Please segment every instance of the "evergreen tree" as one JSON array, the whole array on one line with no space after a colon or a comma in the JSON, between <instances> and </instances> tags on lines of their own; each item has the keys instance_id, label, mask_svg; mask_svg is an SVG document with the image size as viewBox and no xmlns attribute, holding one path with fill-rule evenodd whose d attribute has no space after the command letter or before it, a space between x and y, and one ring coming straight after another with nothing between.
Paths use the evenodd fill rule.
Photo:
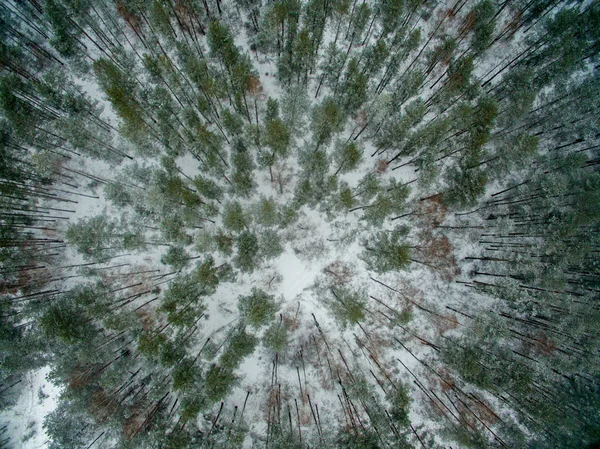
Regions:
<instances>
[{"instance_id":1,"label":"evergreen tree","mask_svg":"<svg viewBox=\"0 0 600 449\"><path fill-rule=\"evenodd\" d=\"M248 223L248 219L245 214L240 203L238 202L230 202L225 205L223 213L223 225L228 229L235 232L240 232L247 228Z\"/></svg>"},{"instance_id":2,"label":"evergreen tree","mask_svg":"<svg viewBox=\"0 0 600 449\"><path fill-rule=\"evenodd\" d=\"M184 248L177 246L170 246L166 253L161 257L161 263L171 266L177 270L183 269L189 262L190 257Z\"/></svg>"},{"instance_id":3,"label":"evergreen tree","mask_svg":"<svg viewBox=\"0 0 600 449\"><path fill-rule=\"evenodd\" d=\"M278 309L278 306L273 295L270 295L254 287L251 294L246 296L240 296L238 299L238 308L241 315L247 323L257 328L266 325L272 320L275 313Z\"/></svg>"},{"instance_id":4,"label":"evergreen tree","mask_svg":"<svg viewBox=\"0 0 600 449\"><path fill-rule=\"evenodd\" d=\"M363 244L365 250L362 256L370 270L380 273L406 269L410 263L411 259L411 253L410 246L401 242L401 239L407 235L408 229L403 227L399 227L390 232L383 231L378 233L370 240L366 240Z\"/></svg>"},{"instance_id":5,"label":"evergreen tree","mask_svg":"<svg viewBox=\"0 0 600 449\"><path fill-rule=\"evenodd\" d=\"M337 104L332 98L328 97L322 101L319 105L315 106L312 112L312 119L311 124L316 146L314 151L317 152L321 145L326 145L330 142L332 135L342 130L343 122L345 117Z\"/></svg>"},{"instance_id":6,"label":"evergreen tree","mask_svg":"<svg viewBox=\"0 0 600 449\"><path fill-rule=\"evenodd\" d=\"M244 230L238 237L236 241L236 256L234 261L237 267L244 272L252 272L257 266L260 248L259 247L258 239L255 234Z\"/></svg>"},{"instance_id":7,"label":"evergreen tree","mask_svg":"<svg viewBox=\"0 0 600 449\"><path fill-rule=\"evenodd\" d=\"M358 323L365 318L365 309L366 301L362 292L353 291L345 288L336 287L331 289L332 300L330 300L330 306L335 317L339 322L342 328L346 328L349 324L353 325Z\"/></svg>"}]
</instances>

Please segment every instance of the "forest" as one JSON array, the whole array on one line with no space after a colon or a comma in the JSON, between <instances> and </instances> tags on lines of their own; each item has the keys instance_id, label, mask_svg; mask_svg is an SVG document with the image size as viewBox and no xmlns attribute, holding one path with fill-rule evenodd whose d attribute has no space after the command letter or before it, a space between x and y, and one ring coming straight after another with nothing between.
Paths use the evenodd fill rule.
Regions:
<instances>
[{"instance_id":1,"label":"forest","mask_svg":"<svg viewBox=\"0 0 600 449\"><path fill-rule=\"evenodd\" d=\"M600 441L600 2L581 0L0 0L0 448L59 449L458 449L595 449Z\"/></svg>"}]
</instances>

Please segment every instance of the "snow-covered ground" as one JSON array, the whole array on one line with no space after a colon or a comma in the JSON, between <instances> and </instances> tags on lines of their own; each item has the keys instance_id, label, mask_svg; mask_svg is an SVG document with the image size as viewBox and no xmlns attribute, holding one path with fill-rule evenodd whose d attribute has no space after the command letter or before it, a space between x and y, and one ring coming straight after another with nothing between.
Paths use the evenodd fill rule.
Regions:
<instances>
[{"instance_id":1,"label":"snow-covered ground","mask_svg":"<svg viewBox=\"0 0 600 449\"><path fill-rule=\"evenodd\" d=\"M7 447L27 449L42 449L48 446L47 436L43 427L44 417L56 407L57 398L62 389L50 382L47 378L50 369L46 367L39 370L27 373L22 379L20 387L22 391L21 395L13 408L0 414L0 427L8 425L7 431L3 434L1 439L10 438L2 447Z\"/></svg>"}]
</instances>

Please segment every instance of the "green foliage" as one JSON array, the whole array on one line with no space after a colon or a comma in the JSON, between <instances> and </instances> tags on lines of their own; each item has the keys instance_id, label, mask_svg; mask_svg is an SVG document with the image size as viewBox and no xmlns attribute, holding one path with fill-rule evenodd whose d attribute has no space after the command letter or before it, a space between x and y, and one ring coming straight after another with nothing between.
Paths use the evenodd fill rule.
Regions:
<instances>
[{"instance_id":1,"label":"green foliage","mask_svg":"<svg viewBox=\"0 0 600 449\"><path fill-rule=\"evenodd\" d=\"M396 388L391 391L391 396L389 399L392 407L389 415L394 419L394 425L400 428L406 427L410 424L409 417L409 413L410 397L408 388L402 382L396 382Z\"/></svg>"},{"instance_id":2,"label":"green foliage","mask_svg":"<svg viewBox=\"0 0 600 449\"><path fill-rule=\"evenodd\" d=\"M256 186L253 175L254 163L249 152L241 141L236 142L236 149L232 154L232 164L235 170L232 177L233 188L237 194L246 197L250 195Z\"/></svg>"},{"instance_id":3,"label":"green foliage","mask_svg":"<svg viewBox=\"0 0 600 449\"><path fill-rule=\"evenodd\" d=\"M230 236L225 234L221 230L214 236L218 251L226 255L232 254L233 250L234 238Z\"/></svg>"},{"instance_id":4,"label":"green foliage","mask_svg":"<svg viewBox=\"0 0 600 449\"><path fill-rule=\"evenodd\" d=\"M343 328L347 328L348 324L353 325L364 319L365 315L365 310L364 310L366 303L365 295L361 292L353 291L349 289L340 287L331 290L333 300L330 301L330 306L335 317Z\"/></svg>"},{"instance_id":5,"label":"green foliage","mask_svg":"<svg viewBox=\"0 0 600 449\"><path fill-rule=\"evenodd\" d=\"M240 203L236 201L230 202L225 205L223 213L223 224L225 228L235 232L240 232L244 230L247 226L247 219Z\"/></svg>"},{"instance_id":6,"label":"green foliage","mask_svg":"<svg viewBox=\"0 0 600 449\"><path fill-rule=\"evenodd\" d=\"M207 37L211 55L220 59L223 64L230 70L236 65L238 64L240 57L239 51L235 45L233 38L227 26L216 20L212 20L208 28L208 33Z\"/></svg>"},{"instance_id":7,"label":"green foliage","mask_svg":"<svg viewBox=\"0 0 600 449\"><path fill-rule=\"evenodd\" d=\"M216 240L217 234L207 229L202 229L197 232L194 240L195 246L195 250L199 253L210 253L217 250L218 246Z\"/></svg>"},{"instance_id":8,"label":"green foliage","mask_svg":"<svg viewBox=\"0 0 600 449\"><path fill-rule=\"evenodd\" d=\"M471 449L485 449L489 447L489 439L482 431L476 428L471 428L464 426L452 425L443 433L446 433L455 441L463 447Z\"/></svg>"},{"instance_id":9,"label":"green foliage","mask_svg":"<svg viewBox=\"0 0 600 449\"><path fill-rule=\"evenodd\" d=\"M238 327L202 329L209 299L212 314L230 314L229 288L218 288L235 277L275 261L287 245L303 261L317 268L338 262L346 268L339 278L353 277L351 244L363 233L362 259L392 287L396 272L409 268L412 249L436 270L447 261L449 281L462 268L456 266L444 228L456 237L477 237L481 232L462 230L486 227L485 235L497 242L477 248L464 244L457 259L481 260L471 263L461 327L438 329L446 337L435 342L437 357L423 362L442 374L445 368L465 391L486 390L507 403L492 402L502 416L497 422L477 405L477 415L499 435L496 439L454 401L460 421L433 426L443 442L455 437L460 447L590 448L600 441L597 298L600 247L600 175L598 173L600 7L597 2L477 0L452 9L445 2L419 0L89 0L8 1L0 9L0 409L14 404L12 384L29 370L52 365L52 379L67 386L46 421L50 449L113 446L123 448L235 448L257 438L227 396L236 385L236 371L260 341L270 353L280 353L282 363L294 366L298 347L287 350L293 336L283 320L278 322L276 297L257 289L240 292ZM305 403L297 416L285 409L292 388L283 382L280 391L283 416L269 420L268 444L273 447L405 448L437 446L424 428L408 426L409 389L396 380L380 385L387 402L366 372L366 362L348 358L348 371L334 378L349 421L338 430L334 411L323 407L316 432L303 432L310 418ZM337 279L330 290L315 290L343 329L372 318L367 293ZM410 306L379 311L388 317L374 343L412 318ZM385 230L391 218L402 215L419 226L414 232L420 246L409 246L408 228ZM87 200L104 193L108 211L95 216L83 216L95 207ZM169 267L152 266L155 257L127 254L149 247ZM244 276L235 289L258 284L267 273ZM308 214L329 221L318 226L301 222L284 229ZM419 187L410 211L405 210L409 182ZM449 209L476 209L443 223ZM498 195L481 202L490 179ZM67 260L75 249L85 261ZM217 420L216 413L221 401L228 405ZM311 351L296 334L293 343Z\"/></svg>"},{"instance_id":10,"label":"green foliage","mask_svg":"<svg viewBox=\"0 0 600 449\"><path fill-rule=\"evenodd\" d=\"M395 229L390 232L386 231L377 232L371 239L363 242L366 251L362 253L362 259L366 262L369 269L379 273L402 270L406 269L410 263L410 248L406 243L401 243L401 239L405 237L408 232L407 228L400 227Z\"/></svg>"},{"instance_id":11,"label":"green foliage","mask_svg":"<svg viewBox=\"0 0 600 449\"><path fill-rule=\"evenodd\" d=\"M69 304L64 301L58 301L48 308L39 321L40 326L44 332L49 337L56 337L69 344L81 343L91 340L95 332L94 328L88 319L83 308Z\"/></svg>"},{"instance_id":12,"label":"green foliage","mask_svg":"<svg viewBox=\"0 0 600 449\"><path fill-rule=\"evenodd\" d=\"M181 413L181 418L184 423L196 420L198 416L205 407L206 406L204 397L199 395L187 395L182 398Z\"/></svg>"},{"instance_id":13,"label":"green foliage","mask_svg":"<svg viewBox=\"0 0 600 449\"><path fill-rule=\"evenodd\" d=\"M174 269L179 270L183 269L189 262L190 257L183 247L177 246L170 246L165 254L161 258L161 263L172 266Z\"/></svg>"},{"instance_id":14,"label":"green foliage","mask_svg":"<svg viewBox=\"0 0 600 449\"><path fill-rule=\"evenodd\" d=\"M255 287L254 287L251 294L246 296L240 295L238 298L238 307L241 317L249 324L257 328L268 324L273 318L273 316L278 309L278 306L273 295L270 295L263 291Z\"/></svg>"},{"instance_id":15,"label":"green foliage","mask_svg":"<svg viewBox=\"0 0 600 449\"><path fill-rule=\"evenodd\" d=\"M339 198L339 202L343 208L348 209L352 208L354 206L355 202L352 192L350 188L347 187L340 190Z\"/></svg>"},{"instance_id":16,"label":"green foliage","mask_svg":"<svg viewBox=\"0 0 600 449\"><path fill-rule=\"evenodd\" d=\"M305 177L313 180L317 182L323 182L324 178L326 177L329 166L329 160L325 151L323 150L313 151L307 148L301 151L298 156L298 161L303 169Z\"/></svg>"},{"instance_id":17,"label":"green foliage","mask_svg":"<svg viewBox=\"0 0 600 449\"><path fill-rule=\"evenodd\" d=\"M168 11L164 5L158 0L154 0L151 5L150 10L150 17L156 29L165 37L169 39L174 36L170 22L170 19Z\"/></svg>"},{"instance_id":18,"label":"green foliage","mask_svg":"<svg viewBox=\"0 0 600 449\"><path fill-rule=\"evenodd\" d=\"M212 180L201 175L197 175L193 181L196 188L199 194L208 199L215 200L219 200L222 196L223 192L221 188Z\"/></svg>"},{"instance_id":19,"label":"green foliage","mask_svg":"<svg viewBox=\"0 0 600 449\"><path fill-rule=\"evenodd\" d=\"M281 119L277 118L267 122L265 129L265 144L275 153L282 157L286 157L290 141L290 133L285 123Z\"/></svg>"},{"instance_id":20,"label":"green foliage","mask_svg":"<svg viewBox=\"0 0 600 449\"><path fill-rule=\"evenodd\" d=\"M199 264L191 274L195 282L197 282L203 289L207 295L211 294L215 292L220 282L218 274L219 272L219 267L215 267L215 263L212 256L208 256L205 261Z\"/></svg>"},{"instance_id":21,"label":"green foliage","mask_svg":"<svg viewBox=\"0 0 600 449\"><path fill-rule=\"evenodd\" d=\"M44 428L51 440L49 445L49 449L55 449L85 447L91 439L95 438L94 419L86 412L86 408L81 399L77 397L70 397L57 401L57 407L44 418Z\"/></svg>"},{"instance_id":22,"label":"green foliage","mask_svg":"<svg viewBox=\"0 0 600 449\"><path fill-rule=\"evenodd\" d=\"M272 197L266 198L262 197L260 200L257 208L256 209L256 222L264 226L274 226L278 224L279 220L279 216L277 208L277 204Z\"/></svg>"},{"instance_id":23,"label":"green foliage","mask_svg":"<svg viewBox=\"0 0 600 449\"><path fill-rule=\"evenodd\" d=\"M283 248L279 234L275 230L271 229L267 229L259 232L259 241L260 253L261 257L267 260L272 259L277 257L283 253Z\"/></svg>"},{"instance_id":24,"label":"green foliage","mask_svg":"<svg viewBox=\"0 0 600 449\"><path fill-rule=\"evenodd\" d=\"M269 122L275 120L279 118L279 104L278 100L271 97L270 96L267 100L265 116L265 122Z\"/></svg>"},{"instance_id":25,"label":"green foliage","mask_svg":"<svg viewBox=\"0 0 600 449\"><path fill-rule=\"evenodd\" d=\"M145 332L139 335L137 350L141 353L151 356L158 357L161 351L162 347L168 340L167 336L163 334L153 335L147 332Z\"/></svg>"},{"instance_id":26,"label":"green foliage","mask_svg":"<svg viewBox=\"0 0 600 449\"><path fill-rule=\"evenodd\" d=\"M469 129L467 144L467 149L470 151L481 148L489 140L491 131L498 113L498 105L494 99L487 97L483 97L478 100L476 108L473 112L472 123ZM467 157L464 165L469 166L477 164L478 160L471 160Z\"/></svg>"},{"instance_id":27,"label":"green foliage","mask_svg":"<svg viewBox=\"0 0 600 449\"><path fill-rule=\"evenodd\" d=\"M342 108L347 115L352 115L359 109L366 100L367 96L367 89L368 77L359 67L358 60L354 58L348 62L347 69L342 83L340 87L343 93Z\"/></svg>"},{"instance_id":28,"label":"green foliage","mask_svg":"<svg viewBox=\"0 0 600 449\"><path fill-rule=\"evenodd\" d=\"M227 109L225 109L221 112L223 125L230 135L240 135L242 132L244 123L242 118L237 114L232 112Z\"/></svg>"},{"instance_id":29,"label":"green foliage","mask_svg":"<svg viewBox=\"0 0 600 449\"><path fill-rule=\"evenodd\" d=\"M192 243L193 239L186 231L187 227L184 222L181 216L177 215L165 216L160 223L160 229L165 240L180 245L186 246Z\"/></svg>"},{"instance_id":30,"label":"green foliage","mask_svg":"<svg viewBox=\"0 0 600 449\"><path fill-rule=\"evenodd\" d=\"M196 382L200 379L200 371L193 359L185 358L178 363L173 370L172 376L173 380L173 389L177 391L181 390L183 391L191 389Z\"/></svg>"},{"instance_id":31,"label":"green foliage","mask_svg":"<svg viewBox=\"0 0 600 449\"><path fill-rule=\"evenodd\" d=\"M227 370L235 370L244 358L252 354L258 342L257 338L252 334L247 333L243 328L234 332L232 336L229 338L227 346L223 354L220 359L220 365Z\"/></svg>"},{"instance_id":32,"label":"green foliage","mask_svg":"<svg viewBox=\"0 0 600 449\"><path fill-rule=\"evenodd\" d=\"M178 228L185 224L194 225L200 214L202 200L195 191L187 186L174 169L168 166L170 158L163 158L163 163L166 163L167 167L159 170L140 170L140 174L151 172L151 180L143 197L145 201L143 213L141 205L133 205L144 214L152 213L161 218L165 233L172 235L166 239L188 245L191 241L191 237L185 235ZM141 185L147 184L149 180L145 179ZM136 194L141 193L136 190Z\"/></svg>"},{"instance_id":33,"label":"green foliage","mask_svg":"<svg viewBox=\"0 0 600 449\"><path fill-rule=\"evenodd\" d=\"M443 360L450 366L457 370L465 380L490 391L507 390L517 395L526 394L531 390L534 377L534 372L521 360L516 360L511 350L502 343L503 331L503 323L492 315L489 319L480 318L474 321L470 327L466 329L463 338L446 343L442 352Z\"/></svg>"},{"instance_id":34,"label":"green foliage","mask_svg":"<svg viewBox=\"0 0 600 449\"><path fill-rule=\"evenodd\" d=\"M299 135L302 131L304 127L304 117L309 108L309 100L305 89L300 86L293 85L288 87L281 100L282 106L282 118L290 132L294 135Z\"/></svg>"},{"instance_id":35,"label":"green foliage","mask_svg":"<svg viewBox=\"0 0 600 449\"><path fill-rule=\"evenodd\" d=\"M199 284L194 276L178 274L171 282L168 288L164 293L162 303L159 310L167 315L167 320L176 326L187 327L191 326L206 309L201 296L211 293L210 289L203 285Z\"/></svg>"},{"instance_id":36,"label":"green foliage","mask_svg":"<svg viewBox=\"0 0 600 449\"><path fill-rule=\"evenodd\" d=\"M482 0L474 6L470 14L469 19L475 22L473 26L473 36L471 42L472 49L477 53L481 53L489 47L491 43L495 26L495 21L493 19L495 11L492 1L488 0Z\"/></svg>"},{"instance_id":37,"label":"green foliage","mask_svg":"<svg viewBox=\"0 0 600 449\"><path fill-rule=\"evenodd\" d=\"M368 47L365 51L365 64L366 70L369 76L373 76L374 75L381 70L384 66L390 55L390 50L388 46L384 40L378 39L374 44ZM357 80L363 81L359 77Z\"/></svg>"},{"instance_id":38,"label":"green foliage","mask_svg":"<svg viewBox=\"0 0 600 449\"><path fill-rule=\"evenodd\" d=\"M470 55L456 60L451 63L448 69L448 81L444 89L451 95L454 95L467 86L474 67L473 60L473 56Z\"/></svg>"},{"instance_id":39,"label":"green foliage","mask_svg":"<svg viewBox=\"0 0 600 449\"><path fill-rule=\"evenodd\" d=\"M319 104L313 108L311 126L316 143L318 149L320 145L328 144L333 134L342 130L345 117L343 112L339 107L334 99L330 97L327 97Z\"/></svg>"},{"instance_id":40,"label":"green foliage","mask_svg":"<svg viewBox=\"0 0 600 449\"><path fill-rule=\"evenodd\" d=\"M363 148L355 142L343 144L338 141L333 157L335 165L338 167L334 175L341 173L346 173L355 170L362 160Z\"/></svg>"},{"instance_id":41,"label":"green foliage","mask_svg":"<svg viewBox=\"0 0 600 449\"><path fill-rule=\"evenodd\" d=\"M336 190L337 186L337 178L333 176L328 176L329 162L326 152L322 150L313 151L308 147L299 152L298 158L302 169L301 177L296 187L295 194L295 200L299 205L308 204L314 207L328 196L332 192Z\"/></svg>"},{"instance_id":42,"label":"green foliage","mask_svg":"<svg viewBox=\"0 0 600 449\"><path fill-rule=\"evenodd\" d=\"M258 240L255 234L248 232L243 232L237 237L236 244L237 252L234 261L236 266L243 272L252 272L256 267L259 250Z\"/></svg>"},{"instance_id":43,"label":"green foliage","mask_svg":"<svg viewBox=\"0 0 600 449\"><path fill-rule=\"evenodd\" d=\"M421 153L421 154L416 163L420 173L418 180L419 186L424 189L429 187L437 180L439 173L440 169L436 162L436 156L435 151L429 151L429 149Z\"/></svg>"},{"instance_id":44,"label":"green foliage","mask_svg":"<svg viewBox=\"0 0 600 449\"><path fill-rule=\"evenodd\" d=\"M351 432L339 431L336 437L335 449L381 449L379 443L379 439L375 431L368 429L357 433Z\"/></svg>"},{"instance_id":45,"label":"green foliage","mask_svg":"<svg viewBox=\"0 0 600 449\"><path fill-rule=\"evenodd\" d=\"M171 433L166 435L166 440L167 440L165 448L168 449L187 449L197 447L197 442L194 438L189 432L185 431L181 431L179 432Z\"/></svg>"},{"instance_id":46,"label":"green foliage","mask_svg":"<svg viewBox=\"0 0 600 449\"><path fill-rule=\"evenodd\" d=\"M600 439L600 432L598 407L600 398L598 384L582 380L579 376L568 379L560 379L560 385L556 387L557 399L560 404L573 403L581 413L575 415L558 410L552 401L544 401L537 406L533 405L528 407L532 414L552 426L552 435L544 433L535 436L531 447L542 448L551 445L572 449L583 447L592 449Z\"/></svg>"},{"instance_id":47,"label":"green foliage","mask_svg":"<svg viewBox=\"0 0 600 449\"><path fill-rule=\"evenodd\" d=\"M66 239L76 247L77 251L83 255L85 259L91 259L105 257L111 254L114 250L113 245L118 244L116 231L117 227L116 223L112 221L105 215L98 215L93 217L79 219L78 222L69 226L65 234Z\"/></svg>"},{"instance_id":48,"label":"green foliage","mask_svg":"<svg viewBox=\"0 0 600 449\"><path fill-rule=\"evenodd\" d=\"M171 367L175 366L179 362L183 360L186 355L187 351L186 345L181 342L177 341L168 340L164 342L161 348L160 357L160 361L161 365L167 367Z\"/></svg>"},{"instance_id":49,"label":"green foliage","mask_svg":"<svg viewBox=\"0 0 600 449\"><path fill-rule=\"evenodd\" d=\"M391 214L398 215L404 210L405 203L409 193L409 188L406 186L398 185L394 182L391 182L389 187L384 191L380 191L372 202L367 206L363 206L364 212L363 219L374 226L378 226Z\"/></svg>"},{"instance_id":50,"label":"green foliage","mask_svg":"<svg viewBox=\"0 0 600 449\"><path fill-rule=\"evenodd\" d=\"M459 169L455 169L449 172L448 179L450 186L449 190L444 193L444 201L448 204L462 208L473 207L477 201L485 192L487 180L487 175L482 169L463 170Z\"/></svg>"},{"instance_id":51,"label":"green foliage","mask_svg":"<svg viewBox=\"0 0 600 449\"><path fill-rule=\"evenodd\" d=\"M398 83L392 93L392 104L404 104L409 99L418 93L425 79L423 73L419 69L414 71L409 71ZM420 42L420 36L417 36L416 42Z\"/></svg>"},{"instance_id":52,"label":"green foliage","mask_svg":"<svg viewBox=\"0 0 600 449\"><path fill-rule=\"evenodd\" d=\"M32 106L18 97L15 93L23 87L22 81L15 76L5 76L0 79L0 104L3 113L8 121L8 123L3 121L3 138L7 141L10 139L9 124L19 136L31 141L34 137L32 130L39 125L40 118Z\"/></svg>"},{"instance_id":53,"label":"green foliage","mask_svg":"<svg viewBox=\"0 0 600 449\"><path fill-rule=\"evenodd\" d=\"M298 218L298 212L296 208L293 204L285 204L280 207L279 214L279 224L281 228L285 228L295 222Z\"/></svg>"},{"instance_id":54,"label":"green foliage","mask_svg":"<svg viewBox=\"0 0 600 449\"><path fill-rule=\"evenodd\" d=\"M530 69L520 69L514 69L506 74L503 80L507 87L507 100L506 105L507 109L501 117L503 124L509 125L515 121L520 119L529 112L537 96L537 92L533 85L532 79L534 72Z\"/></svg>"},{"instance_id":55,"label":"green foliage","mask_svg":"<svg viewBox=\"0 0 600 449\"><path fill-rule=\"evenodd\" d=\"M97 59L93 65L94 72L98 83L125 124L127 135L138 136L146 129L146 125L143 119L143 112L139 104L133 95L136 90L134 82L114 64L110 61L105 59Z\"/></svg>"},{"instance_id":56,"label":"green foliage","mask_svg":"<svg viewBox=\"0 0 600 449\"><path fill-rule=\"evenodd\" d=\"M52 27L53 36L50 42L62 56L69 58L80 56L76 37L78 33L75 29L73 22L69 18L69 14L67 10L59 1L53 0L48 0L44 9L46 15Z\"/></svg>"},{"instance_id":57,"label":"green foliage","mask_svg":"<svg viewBox=\"0 0 600 449\"><path fill-rule=\"evenodd\" d=\"M354 19L351 23L351 33L354 38L360 39L368 24L371 13L371 7L366 3L361 3L355 7L354 15Z\"/></svg>"},{"instance_id":58,"label":"green foliage","mask_svg":"<svg viewBox=\"0 0 600 449\"><path fill-rule=\"evenodd\" d=\"M268 328L263 337L263 344L266 348L275 353L280 353L284 352L287 347L288 339L288 330L286 325L281 321L277 323L274 323Z\"/></svg>"},{"instance_id":59,"label":"green foliage","mask_svg":"<svg viewBox=\"0 0 600 449\"><path fill-rule=\"evenodd\" d=\"M426 108L425 104L421 99L417 99L407 105L403 114L398 119L387 121L381 133L376 142L378 147L388 147L392 146L401 148L405 147L404 143L408 136L412 128L416 126L423 118L425 114ZM406 149L400 154L405 155L410 155L416 149L412 146L406 145Z\"/></svg>"},{"instance_id":60,"label":"green foliage","mask_svg":"<svg viewBox=\"0 0 600 449\"><path fill-rule=\"evenodd\" d=\"M312 178L314 179L302 179L298 184L294 193L294 200L298 208L299 207L305 204L309 204L311 207L315 207L323 201L333 192L337 189L337 178L332 176L319 176L318 174ZM323 168L327 168L326 164Z\"/></svg>"},{"instance_id":61,"label":"green foliage","mask_svg":"<svg viewBox=\"0 0 600 449\"><path fill-rule=\"evenodd\" d=\"M380 190L380 179L376 173L370 172L363 177L360 181L357 188L357 194L360 194L360 198L365 202L367 202L373 198Z\"/></svg>"},{"instance_id":62,"label":"green foliage","mask_svg":"<svg viewBox=\"0 0 600 449\"><path fill-rule=\"evenodd\" d=\"M122 208L132 204L133 200L130 193L121 185L117 183L107 183L104 188L104 192L106 199L116 206Z\"/></svg>"},{"instance_id":63,"label":"green foliage","mask_svg":"<svg viewBox=\"0 0 600 449\"><path fill-rule=\"evenodd\" d=\"M206 375L205 382L206 394L209 401L215 402L223 399L231 390L235 384L236 378L231 369L223 368L214 364Z\"/></svg>"},{"instance_id":64,"label":"green foliage","mask_svg":"<svg viewBox=\"0 0 600 449\"><path fill-rule=\"evenodd\" d=\"M526 393L531 387L533 379L533 373L527 366L514 361L508 355L508 351L501 351L499 355L492 354L476 346L461 346L448 347L443 354L445 362L456 369L465 380L485 389L496 391L498 388L511 391L516 394Z\"/></svg>"},{"instance_id":65,"label":"green foliage","mask_svg":"<svg viewBox=\"0 0 600 449\"><path fill-rule=\"evenodd\" d=\"M17 378L30 370L40 368L47 363L45 355L47 352L46 339L39 339L36 332L31 332L19 325L8 317L4 316L0 322L0 373L5 380L5 384L13 375ZM4 410L13 406L19 396L9 389L0 396L0 410ZM10 310L6 306L1 309L5 313Z\"/></svg>"},{"instance_id":66,"label":"green foliage","mask_svg":"<svg viewBox=\"0 0 600 449\"><path fill-rule=\"evenodd\" d=\"M537 153L539 142L539 138L525 133L521 133L511 138L500 148L499 155L501 163L497 164L495 170L499 175L505 174L514 170L523 168L529 160L531 160Z\"/></svg>"},{"instance_id":67,"label":"green foliage","mask_svg":"<svg viewBox=\"0 0 600 449\"><path fill-rule=\"evenodd\" d=\"M397 28L397 24L402 15L404 7L404 1L400 0L391 0L389 1L380 1L378 5L380 9L381 17L382 31L383 35L387 35L393 31Z\"/></svg>"}]
</instances>

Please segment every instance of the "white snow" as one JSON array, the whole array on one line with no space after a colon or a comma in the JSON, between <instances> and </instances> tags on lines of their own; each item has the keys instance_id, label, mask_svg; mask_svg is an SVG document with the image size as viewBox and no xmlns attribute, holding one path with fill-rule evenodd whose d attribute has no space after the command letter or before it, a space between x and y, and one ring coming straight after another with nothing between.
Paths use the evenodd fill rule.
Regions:
<instances>
[{"instance_id":1,"label":"white snow","mask_svg":"<svg viewBox=\"0 0 600 449\"><path fill-rule=\"evenodd\" d=\"M30 372L23 376L21 388L22 392L15 406L11 410L0 413L0 427L8 423L8 431L2 435L2 439L9 437L6 447L10 447L26 449L41 449L47 446L47 436L43 427L44 416L53 410L56 406L57 398L60 394L61 388L48 381L47 376L50 371L49 366L39 370Z\"/></svg>"}]
</instances>

